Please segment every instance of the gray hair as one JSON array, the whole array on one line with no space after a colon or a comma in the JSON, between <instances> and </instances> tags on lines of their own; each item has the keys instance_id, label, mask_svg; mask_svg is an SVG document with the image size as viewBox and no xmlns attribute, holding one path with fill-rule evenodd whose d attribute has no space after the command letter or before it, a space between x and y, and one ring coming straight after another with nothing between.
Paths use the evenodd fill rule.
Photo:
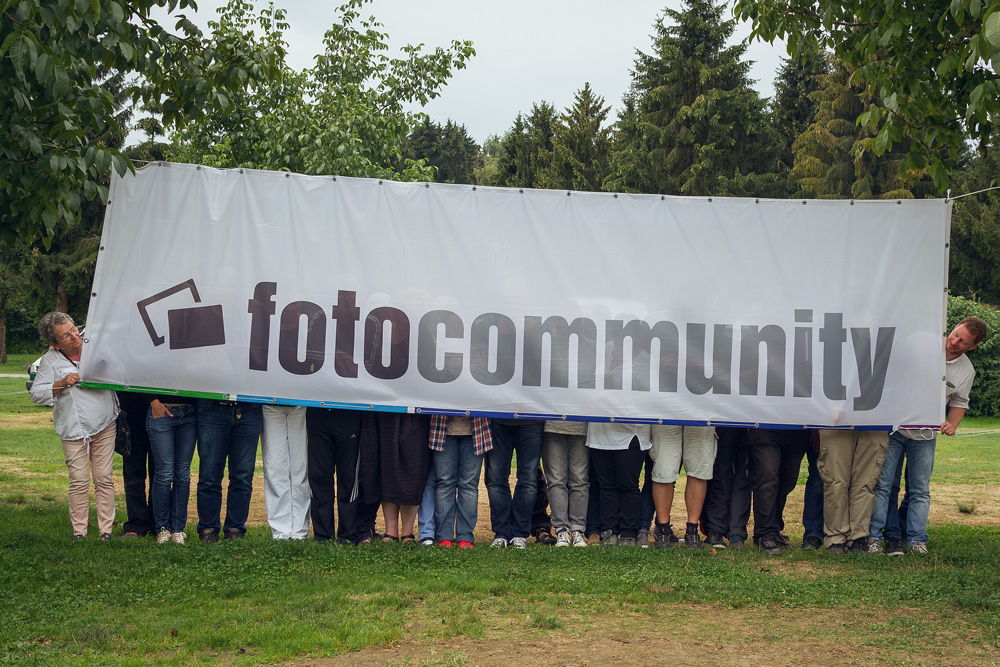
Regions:
<instances>
[{"instance_id":1,"label":"gray hair","mask_svg":"<svg viewBox=\"0 0 1000 667\"><path fill-rule=\"evenodd\" d=\"M67 322L75 324L73 320L68 314L56 311L44 314L38 323L38 332L48 343L56 343L57 342L54 332L54 328Z\"/></svg>"}]
</instances>

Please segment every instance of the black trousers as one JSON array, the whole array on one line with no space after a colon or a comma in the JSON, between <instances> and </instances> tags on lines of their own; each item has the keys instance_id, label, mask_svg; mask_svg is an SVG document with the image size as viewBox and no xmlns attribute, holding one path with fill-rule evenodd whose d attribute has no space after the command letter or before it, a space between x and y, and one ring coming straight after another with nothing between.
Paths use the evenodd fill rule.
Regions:
<instances>
[{"instance_id":1,"label":"black trousers","mask_svg":"<svg viewBox=\"0 0 1000 667\"><path fill-rule=\"evenodd\" d=\"M717 533L729 538L737 536L747 539L747 529L751 508L751 484L748 473L748 428L717 427L716 432L718 436L717 451L713 469L713 478L708 481L706 498L702 515L702 524L708 534Z\"/></svg>"},{"instance_id":2,"label":"black trousers","mask_svg":"<svg viewBox=\"0 0 1000 667\"><path fill-rule=\"evenodd\" d=\"M122 469L127 518L123 526L123 533L135 533L140 536L152 534L155 530L151 507L151 485L154 474L154 464L146 427L146 420L149 403L149 395L126 392L116 392L121 407L125 412L130 431L131 451L129 456L123 456Z\"/></svg>"},{"instance_id":3,"label":"black trousers","mask_svg":"<svg viewBox=\"0 0 1000 667\"><path fill-rule=\"evenodd\" d=\"M596 479L600 489L601 532L609 529L625 538L636 538L640 523L639 518L641 506L639 480L646 453L640 449L638 438L633 437L628 450L611 450L591 449L591 480Z\"/></svg>"},{"instance_id":4,"label":"black trousers","mask_svg":"<svg viewBox=\"0 0 1000 667\"><path fill-rule=\"evenodd\" d=\"M360 500L358 496L358 471L361 415L359 411L308 407L306 413L308 477L312 497L310 510L315 540L322 541L336 538L340 541L359 542L363 537L359 523ZM337 521L334 517L335 498L337 507Z\"/></svg>"},{"instance_id":5,"label":"black trousers","mask_svg":"<svg viewBox=\"0 0 1000 667\"><path fill-rule=\"evenodd\" d=\"M749 442L750 474L753 488L754 542L767 538L775 538L784 528L783 511L788 494L793 490L797 482L802 461L810 442L809 432L804 430L760 429L749 429Z\"/></svg>"}]
</instances>

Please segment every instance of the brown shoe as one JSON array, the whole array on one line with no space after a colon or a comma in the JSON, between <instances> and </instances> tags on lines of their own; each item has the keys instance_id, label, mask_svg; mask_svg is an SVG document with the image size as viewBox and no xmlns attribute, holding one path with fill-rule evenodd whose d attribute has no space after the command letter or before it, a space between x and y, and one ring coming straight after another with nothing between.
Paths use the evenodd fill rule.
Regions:
<instances>
[{"instance_id":1,"label":"brown shoe","mask_svg":"<svg viewBox=\"0 0 1000 667\"><path fill-rule=\"evenodd\" d=\"M601 541L600 534L593 534L587 537L587 545L592 546L599 545Z\"/></svg>"}]
</instances>

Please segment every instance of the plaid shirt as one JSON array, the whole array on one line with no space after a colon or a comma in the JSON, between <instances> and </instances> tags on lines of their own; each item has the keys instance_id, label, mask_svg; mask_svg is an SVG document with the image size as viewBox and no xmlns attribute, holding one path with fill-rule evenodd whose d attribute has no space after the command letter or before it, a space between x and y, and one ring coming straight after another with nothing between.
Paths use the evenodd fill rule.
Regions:
<instances>
[{"instance_id":1,"label":"plaid shirt","mask_svg":"<svg viewBox=\"0 0 1000 667\"><path fill-rule=\"evenodd\" d=\"M482 455L489 451L493 448L489 420L482 417L472 417L475 450L477 455ZM443 451L444 443L447 433L447 415L432 415L430 428L429 449L436 451Z\"/></svg>"}]
</instances>

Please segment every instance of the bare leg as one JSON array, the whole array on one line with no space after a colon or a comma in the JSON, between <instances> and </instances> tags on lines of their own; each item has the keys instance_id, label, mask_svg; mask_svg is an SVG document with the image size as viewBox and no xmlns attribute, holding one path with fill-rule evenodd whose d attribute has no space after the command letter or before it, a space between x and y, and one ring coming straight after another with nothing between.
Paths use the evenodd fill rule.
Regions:
<instances>
[{"instance_id":1,"label":"bare leg","mask_svg":"<svg viewBox=\"0 0 1000 667\"><path fill-rule=\"evenodd\" d=\"M418 505L400 505L399 508L399 521L398 526L400 533L400 538L413 535L414 524L417 516Z\"/></svg>"},{"instance_id":2,"label":"bare leg","mask_svg":"<svg viewBox=\"0 0 1000 667\"><path fill-rule=\"evenodd\" d=\"M384 542L388 542L397 541L399 534L399 530L400 507L394 503L387 502L383 502L382 506L386 529L385 534Z\"/></svg>"},{"instance_id":3,"label":"bare leg","mask_svg":"<svg viewBox=\"0 0 1000 667\"><path fill-rule=\"evenodd\" d=\"M670 523L671 510L675 487L675 483L663 483L653 482L652 493L656 515L656 522L660 524ZM702 498L705 497L703 492Z\"/></svg>"},{"instance_id":4,"label":"bare leg","mask_svg":"<svg viewBox=\"0 0 1000 667\"><path fill-rule=\"evenodd\" d=\"M686 478L685 501L688 523L699 523L707 491L707 481L689 476Z\"/></svg>"}]
</instances>

